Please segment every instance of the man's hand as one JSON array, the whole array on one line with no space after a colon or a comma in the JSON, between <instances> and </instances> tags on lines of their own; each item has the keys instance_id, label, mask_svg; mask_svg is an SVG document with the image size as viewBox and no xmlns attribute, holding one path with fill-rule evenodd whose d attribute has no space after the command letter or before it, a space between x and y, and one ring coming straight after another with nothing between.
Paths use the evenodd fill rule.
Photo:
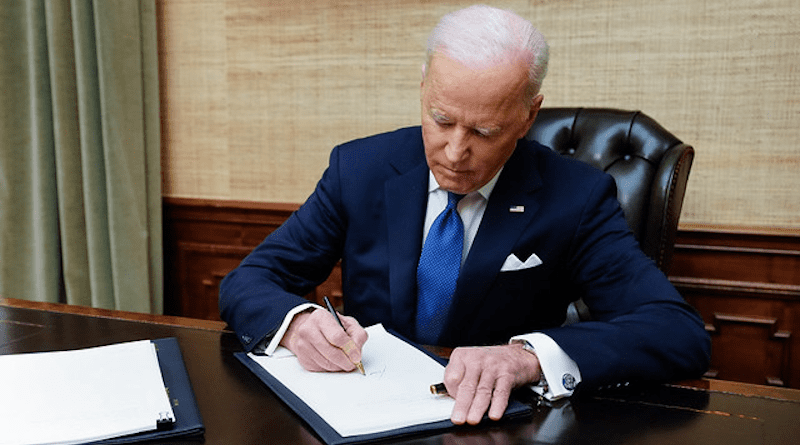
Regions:
<instances>
[{"instance_id":1,"label":"man's hand","mask_svg":"<svg viewBox=\"0 0 800 445\"><path fill-rule=\"evenodd\" d=\"M346 330L342 329L330 313L322 309L316 309L309 312L302 312L295 315L280 343L294 353L303 367L310 371L352 371L361 360L361 350L368 338L368 334L353 317L343 316L339 317Z\"/></svg>"},{"instance_id":2,"label":"man's hand","mask_svg":"<svg viewBox=\"0 0 800 445\"><path fill-rule=\"evenodd\" d=\"M500 420L506 408L511 391L517 387L538 381L541 375L540 365L537 356L523 349L519 343L499 346L456 348L451 355L449 363L445 370L444 382L448 392L456 401L450 420L456 424L478 424L487 410L491 420Z\"/></svg>"}]
</instances>

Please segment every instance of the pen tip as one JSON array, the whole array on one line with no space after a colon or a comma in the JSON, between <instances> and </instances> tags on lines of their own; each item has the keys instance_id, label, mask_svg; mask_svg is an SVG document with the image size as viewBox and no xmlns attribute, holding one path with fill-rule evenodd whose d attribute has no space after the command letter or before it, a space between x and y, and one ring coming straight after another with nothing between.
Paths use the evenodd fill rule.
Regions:
<instances>
[{"instance_id":1,"label":"pen tip","mask_svg":"<svg viewBox=\"0 0 800 445\"><path fill-rule=\"evenodd\" d=\"M361 362L357 362L359 363L356 363L357 368L358 368L362 375L366 375L365 372L363 365Z\"/></svg>"}]
</instances>

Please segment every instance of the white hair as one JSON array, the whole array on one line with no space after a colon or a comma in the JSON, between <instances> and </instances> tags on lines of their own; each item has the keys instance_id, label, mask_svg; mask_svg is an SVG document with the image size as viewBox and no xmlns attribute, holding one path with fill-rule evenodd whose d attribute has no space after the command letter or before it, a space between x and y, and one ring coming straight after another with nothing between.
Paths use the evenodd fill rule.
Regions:
<instances>
[{"instance_id":1,"label":"white hair","mask_svg":"<svg viewBox=\"0 0 800 445\"><path fill-rule=\"evenodd\" d=\"M427 47L427 66L430 66L433 55L440 53L469 67L480 69L498 63L504 63L514 59L522 60L528 67L529 83L524 99L526 104L530 104L539 91L546 73L549 59L549 47L544 36L527 20L510 11L483 5L475 5L445 15L436 26L429 37Z\"/></svg>"}]
</instances>

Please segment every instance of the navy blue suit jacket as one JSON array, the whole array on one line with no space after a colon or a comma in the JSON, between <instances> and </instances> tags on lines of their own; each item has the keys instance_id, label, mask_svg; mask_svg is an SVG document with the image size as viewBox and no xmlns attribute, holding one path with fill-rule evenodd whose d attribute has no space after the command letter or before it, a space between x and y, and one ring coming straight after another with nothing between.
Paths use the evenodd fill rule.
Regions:
<instances>
[{"instance_id":1,"label":"navy blue suit jacket","mask_svg":"<svg viewBox=\"0 0 800 445\"><path fill-rule=\"evenodd\" d=\"M503 344L513 335L541 331L552 337L580 367L584 385L595 386L633 380L665 380L699 376L708 366L710 343L702 322L650 259L644 255L627 224L617 199L614 179L595 168L560 155L535 142L520 140L495 185L473 244L460 273L449 319L444 327L440 344L447 346ZM289 309L307 300L301 298L323 281L341 257L345 312L366 326L379 322L410 338L415 339L416 267L420 255L429 177L419 126L345 143L332 151L329 165L311 197L222 281L220 303L222 318L230 324L248 350L277 329ZM583 297L595 320L562 327L569 303ZM543 264L521 271L500 272L502 265L511 252L523 261L535 252Z\"/></svg>"}]
</instances>

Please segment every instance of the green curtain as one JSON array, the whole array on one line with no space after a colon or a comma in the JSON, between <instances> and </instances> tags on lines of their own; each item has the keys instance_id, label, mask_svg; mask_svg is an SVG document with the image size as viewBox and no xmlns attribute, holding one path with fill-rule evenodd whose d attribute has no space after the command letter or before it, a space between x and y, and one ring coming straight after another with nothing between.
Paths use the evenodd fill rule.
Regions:
<instances>
[{"instance_id":1,"label":"green curtain","mask_svg":"<svg viewBox=\"0 0 800 445\"><path fill-rule=\"evenodd\" d=\"M163 312L163 272L161 223L160 124L155 0L3 0L0 4L0 76L2 88L2 114L0 122L0 296L151 313Z\"/></svg>"}]
</instances>

